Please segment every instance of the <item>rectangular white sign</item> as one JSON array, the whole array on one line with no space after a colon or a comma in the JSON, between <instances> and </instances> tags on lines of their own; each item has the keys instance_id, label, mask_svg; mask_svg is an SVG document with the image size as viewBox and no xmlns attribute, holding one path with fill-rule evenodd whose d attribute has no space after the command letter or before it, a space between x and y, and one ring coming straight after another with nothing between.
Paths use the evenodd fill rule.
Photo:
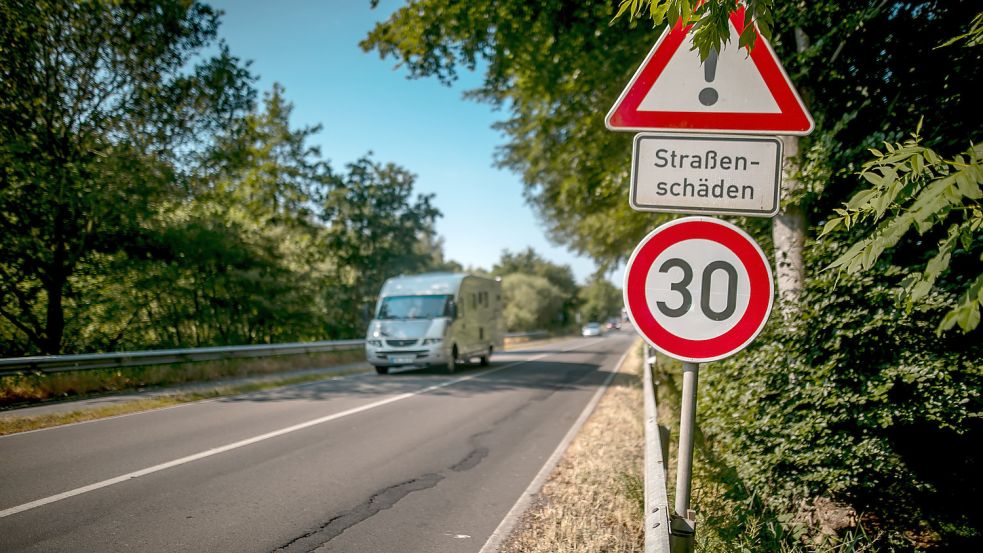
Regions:
<instances>
[{"instance_id":1,"label":"rectangular white sign","mask_svg":"<svg viewBox=\"0 0 983 553\"><path fill-rule=\"evenodd\" d=\"M776 137L721 135L701 135L674 133L640 133L635 136L633 148L630 199L630 205L634 210L679 213L736 215L772 217L778 213L783 147L781 140Z\"/></svg>"}]
</instances>

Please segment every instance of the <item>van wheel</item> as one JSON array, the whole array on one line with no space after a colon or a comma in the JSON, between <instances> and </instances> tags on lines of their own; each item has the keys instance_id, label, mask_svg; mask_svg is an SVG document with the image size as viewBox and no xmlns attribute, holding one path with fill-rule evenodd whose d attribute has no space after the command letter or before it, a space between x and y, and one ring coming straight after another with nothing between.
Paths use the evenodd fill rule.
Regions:
<instances>
[{"instance_id":1,"label":"van wheel","mask_svg":"<svg viewBox=\"0 0 983 553\"><path fill-rule=\"evenodd\" d=\"M484 367L489 365L489 361L493 351L493 349L490 345L486 354L480 357L480 366Z\"/></svg>"},{"instance_id":2,"label":"van wheel","mask_svg":"<svg viewBox=\"0 0 983 553\"><path fill-rule=\"evenodd\" d=\"M383 366L376 366L375 369L378 375L387 375L389 371L389 367Z\"/></svg>"},{"instance_id":3,"label":"van wheel","mask_svg":"<svg viewBox=\"0 0 983 553\"><path fill-rule=\"evenodd\" d=\"M458 351L456 345L452 347L451 355L447 362L446 369L446 373L450 374L455 372L458 359Z\"/></svg>"}]
</instances>

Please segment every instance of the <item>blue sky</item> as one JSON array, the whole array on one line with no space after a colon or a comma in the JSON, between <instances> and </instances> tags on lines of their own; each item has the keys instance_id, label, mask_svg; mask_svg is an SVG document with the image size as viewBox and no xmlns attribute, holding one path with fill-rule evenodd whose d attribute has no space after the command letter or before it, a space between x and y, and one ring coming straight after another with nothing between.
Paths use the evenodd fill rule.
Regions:
<instances>
[{"instance_id":1,"label":"blue sky","mask_svg":"<svg viewBox=\"0 0 983 553\"><path fill-rule=\"evenodd\" d=\"M505 248L516 252L530 246L550 261L570 265L578 281L584 282L594 270L594 262L549 243L533 209L524 202L519 176L493 167L494 149L506 140L490 126L507 115L484 104L462 99L462 92L480 83L480 76L464 74L451 89L432 79L407 80L405 70L395 69L393 59L381 60L376 52L363 52L357 45L378 22L384 19L402 3L384 0L377 9L370 9L369 0L300 1L223 0L207 2L225 12L219 32L235 56L252 61L251 71L259 77L258 88L267 92L276 81L286 88L286 98L294 104L293 127L323 124L323 130L312 140L336 169L372 151L376 160L396 163L417 174L416 191L436 194L435 204L443 213L436 230L445 240L445 255L466 265L491 269Z\"/></svg>"}]
</instances>

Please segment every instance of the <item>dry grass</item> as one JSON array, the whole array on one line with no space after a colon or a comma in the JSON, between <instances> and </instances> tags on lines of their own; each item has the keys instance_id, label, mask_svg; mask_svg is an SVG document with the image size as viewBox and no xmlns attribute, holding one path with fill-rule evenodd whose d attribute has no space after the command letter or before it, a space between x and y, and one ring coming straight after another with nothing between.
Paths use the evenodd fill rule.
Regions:
<instances>
[{"instance_id":1,"label":"dry grass","mask_svg":"<svg viewBox=\"0 0 983 553\"><path fill-rule=\"evenodd\" d=\"M128 402L104 407L60 413L29 416L12 416L0 417L0 435L4 435L75 423L167 407L186 402L179 396L165 396Z\"/></svg>"},{"instance_id":2,"label":"dry grass","mask_svg":"<svg viewBox=\"0 0 983 553\"><path fill-rule=\"evenodd\" d=\"M504 341L504 350L509 351L535 347L539 346L568 340L574 337L572 333L544 338L532 338L526 337L506 338Z\"/></svg>"},{"instance_id":3,"label":"dry grass","mask_svg":"<svg viewBox=\"0 0 983 553\"><path fill-rule=\"evenodd\" d=\"M637 346L628 357L595 411L571 445L542 489L534 505L523 516L516 529L503 545L501 551L510 553L523 552L561 553L566 552L642 552L644 538L642 524L642 471L644 438L640 373L642 364L640 350Z\"/></svg>"}]
</instances>

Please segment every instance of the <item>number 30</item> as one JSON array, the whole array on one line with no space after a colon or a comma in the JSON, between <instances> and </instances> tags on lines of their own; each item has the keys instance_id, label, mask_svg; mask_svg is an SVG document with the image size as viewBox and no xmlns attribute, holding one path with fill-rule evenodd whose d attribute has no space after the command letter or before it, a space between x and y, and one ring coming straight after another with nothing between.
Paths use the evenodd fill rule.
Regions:
<instances>
[{"instance_id":1,"label":"number 30","mask_svg":"<svg viewBox=\"0 0 983 553\"><path fill-rule=\"evenodd\" d=\"M701 282L701 293L700 308L705 316L714 321L722 321L732 316L736 309L738 273L734 266L724 261L718 260L708 264L703 271ZM691 265L681 258L672 258L667 260L660 266L659 271L665 273L674 268L682 269L682 278L670 286L671 290L680 294L682 301L678 307L672 308L665 302L657 302L658 309L666 316L675 318L680 317L690 311L693 301L688 286L692 282L693 272ZM710 305L710 289L713 273L719 270L723 270L727 277L726 306L720 311L714 311Z\"/></svg>"}]
</instances>

